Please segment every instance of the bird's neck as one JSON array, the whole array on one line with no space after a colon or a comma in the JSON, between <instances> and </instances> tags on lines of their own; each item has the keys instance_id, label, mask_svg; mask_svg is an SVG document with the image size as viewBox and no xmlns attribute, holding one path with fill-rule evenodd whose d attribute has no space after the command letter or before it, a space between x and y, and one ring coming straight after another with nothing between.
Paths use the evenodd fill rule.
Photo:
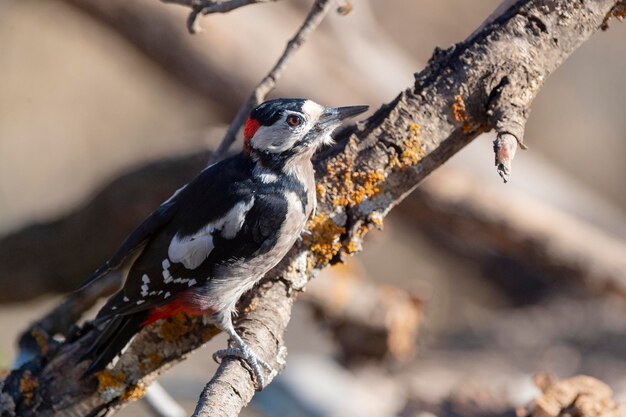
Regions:
<instances>
[{"instance_id":1,"label":"bird's neck","mask_svg":"<svg viewBox=\"0 0 626 417\"><path fill-rule=\"evenodd\" d=\"M309 152L287 153L276 154L263 152L251 152L250 157L263 169L281 176L290 176L302 182L313 181L314 173L311 159L314 149Z\"/></svg>"}]
</instances>

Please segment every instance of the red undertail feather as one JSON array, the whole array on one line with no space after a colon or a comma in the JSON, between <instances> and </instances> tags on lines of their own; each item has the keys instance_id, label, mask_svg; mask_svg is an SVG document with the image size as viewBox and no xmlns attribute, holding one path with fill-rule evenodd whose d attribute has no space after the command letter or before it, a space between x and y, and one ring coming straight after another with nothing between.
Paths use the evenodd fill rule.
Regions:
<instances>
[{"instance_id":1,"label":"red undertail feather","mask_svg":"<svg viewBox=\"0 0 626 417\"><path fill-rule=\"evenodd\" d=\"M151 310L147 319L142 323L142 327L145 327L161 319L166 319L181 314L185 314L188 316L201 316L207 312L189 304L183 299L177 299L162 307L158 307Z\"/></svg>"}]
</instances>

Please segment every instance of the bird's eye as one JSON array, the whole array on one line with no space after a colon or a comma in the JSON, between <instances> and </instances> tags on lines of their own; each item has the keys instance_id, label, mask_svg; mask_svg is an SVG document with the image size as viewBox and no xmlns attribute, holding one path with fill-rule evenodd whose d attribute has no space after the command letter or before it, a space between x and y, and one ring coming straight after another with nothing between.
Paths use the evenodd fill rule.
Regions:
<instances>
[{"instance_id":1,"label":"bird's eye","mask_svg":"<svg viewBox=\"0 0 626 417\"><path fill-rule=\"evenodd\" d=\"M300 116L294 115L289 115L287 119L287 122L290 126L295 127L299 126L302 122L302 118Z\"/></svg>"}]
</instances>

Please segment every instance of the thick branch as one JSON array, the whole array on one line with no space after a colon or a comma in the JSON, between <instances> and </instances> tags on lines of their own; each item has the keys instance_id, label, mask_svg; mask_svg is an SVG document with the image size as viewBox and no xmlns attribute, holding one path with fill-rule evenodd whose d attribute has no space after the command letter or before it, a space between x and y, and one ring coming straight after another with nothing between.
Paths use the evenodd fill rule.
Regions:
<instances>
[{"instance_id":1,"label":"thick branch","mask_svg":"<svg viewBox=\"0 0 626 417\"><path fill-rule=\"evenodd\" d=\"M279 266L269 274L265 283L243 299L243 313L236 326L251 347L279 370L284 360L283 336L295 295L291 290L302 288L316 271L348 254L360 249L362 238L369 228L380 225L385 215L429 174L479 134L495 126L492 114L494 100L517 102L513 95L533 97L551 72L603 24L606 16L618 2L607 0L584 2L527 0L517 2L480 31L450 50L437 52L425 70L418 74L414 85L375 113L363 126L346 129L339 136L339 146L318 158L317 163L319 210L308 226L313 235L299 243ZM142 387L160 372L211 337L215 331L197 321L181 318L153 325L137 337L112 370L98 374L98 380L78 382L78 377L86 364L72 366L97 334L93 328L84 328L82 337L71 338L58 348L48 349L46 360L35 360L9 375L2 390L14 399L16 410L6 410L5 415L39 416L95 413L112 409L142 394ZM248 371L237 360L225 360L203 393L206 415L235 416L254 394L254 386ZM505 79L509 80L508 88L502 88Z\"/></svg>"}]
</instances>

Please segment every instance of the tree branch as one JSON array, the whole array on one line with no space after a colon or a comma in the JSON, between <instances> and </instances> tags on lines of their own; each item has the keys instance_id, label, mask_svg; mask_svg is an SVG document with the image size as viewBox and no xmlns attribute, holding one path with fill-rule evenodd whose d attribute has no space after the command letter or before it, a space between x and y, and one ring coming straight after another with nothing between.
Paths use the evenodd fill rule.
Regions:
<instances>
[{"instance_id":1,"label":"tree branch","mask_svg":"<svg viewBox=\"0 0 626 417\"><path fill-rule=\"evenodd\" d=\"M241 7L252 4L261 3L275 2L279 0L193 0L160 0L165 3L172 3L189 7L192 9L187 21L187 27L189 32L193 34L201 30L197 24L197 18L199 14L206 15L216 13L226 13Z\"/></svg>"},{"instance_id":2,"label":"tree branch","mask_svg":"<svg viewBox=\"0 0 626 417\"><path fill-rule=\"evenodd\" d=\"M255 88L253 92L246 102L240 107L235 117L231 123L222 141L211 158L211 163L218 161L224 156L236 139L238 133L243 126L250 112L262 102L263 102L268 93L274 89L277 81L281 76L283 71L286 67L289 60L295 53L308 39L311 34L321 22L334 3L334 0L315 0L314 4L305 19L303 23L294 36L288 43L283 53L274 66L270 71Z\"/></svg>"},{"instance_id":3,"label":"tree branch","mask_svg":"<svg viewBox=\"0 0 626 417\"><path fill-rule=\"evenodd\" d=\"M216 97L220 98L219 106L214 106L210 111L227 120L247 97L241 87L248 81L236 68L228 67L220 60L221 56L198 39L190 37L186 30L176 23L171 14L162 5L149 0L122 1L118 0L61 0L66 4L89 16L101 24L112 29L116 35L123 37L138 52L150 59L170 77L174 78L191 91L199 95L205 100Z\"/></svg>"},{"instance_id":4,"label":"tree branch","mask_svg":"<svg viewBox=\"0 0 626 417\"><path fill-rule=\"evenodd\" d=\"M338 135L338 145L318 157L315 165L317 175L318 211L307 227L313 234L296 245L279 266L270 272L262 284L244 297L240 305L241 315L236 326L250 346L278 370L284 365L285 355L283 336L296 294L318 270L360 249L363 237L371 227L379 227L385 215L429 174L479 134L499 125L494 115L501 114L503 122L499 130L511 130L506 102L528 106L551 72L600 27L618 2L614 0L584 2L527 0L517 2L468 39L448 50L436 52L426 69L416 75L415 84L379 110L363 124L345 129ZM78 380L87 363L78 364L78 359L97 334L97 330L87 326L60 345L42 349L40 356L11 373L3 383L2 404L14 403L14 408L6 407L2 415L39 416L68 415L95 415L118 409L123 403L141 396L145 387L161 372L212 337L216 331L200 321L181 318L155 323L137 336L114 367L87 381ZM254 385L249 372L237 359L226 359L204 389L196 415L235 416L254 394Z\"/></svg>"},{"instance_id":5,"label":"tree branch","mask_svg":"<svg viewBox=\"0 0 626 417\"><path fill-rule=\"evenodd\" d=\"M545 276L576 281L588 289L590 293L615 296L626 300L626 244L623 240L601 231L576 217L558 210L531 197L507 193L506 198L502 198L503 192L495 187L489 187L464 175L447 172L446 175L436 175L409 197L399 210L426 231L443 238L455 248L471 253L475 260L484 248L489 256L498 253Z\"/></svg>"}]
</instances>

